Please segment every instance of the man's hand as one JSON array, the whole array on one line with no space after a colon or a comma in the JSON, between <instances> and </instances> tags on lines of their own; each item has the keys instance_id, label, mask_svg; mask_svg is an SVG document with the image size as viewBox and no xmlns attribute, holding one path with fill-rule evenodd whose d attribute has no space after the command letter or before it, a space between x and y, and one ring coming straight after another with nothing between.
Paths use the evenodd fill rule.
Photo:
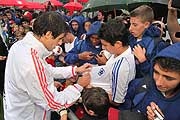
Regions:
<instances>
[{"instance_id":1,"label":"man's hand","mask_svg":"<svg viewBox=\"0 0 180 120\"><path fill-rule=\"evenodd\" d=\"M91 77L89 72L85 72L84 74L83 72L82 78L81 76L77 82L80 86L85 87L89 85L90 83L90 81Z\"/></svg>"},{"instance_id":2,"label":"man's hand","mask_svg":"<svg viewBox=\"0 0 180 120\"><path fill-rule=\"evenodd\" d=\"M87 52L83 52L79 54L78 55L79 59L82 60L90 60L94 58L92 57L94 57L92 52L91 52L85 51Z\"/></svg>"},{"instance_id":3,"label":"man's hand","mask_svg":"<svg viewBox=\"0 0 180 120\"><path fill-rule=\"evenodd\" d=\"M101 54L96 56L95 58L97 61L99 65L105 65L108 60L103 53Z\"/></svg>"},{"instance_id":4,"label":"man's hand","mask_svg":"<svg viewBox=\"0 0 180 120\"><path fill-rule=\"evenodd\" d=\"M139 44L137 45L133 48L133 53L140 63L144 63L142 62L146 61L146 55L145 57L146 49L144 48L142 48Z\"/></svg>"},{"instance_id":5,"label":"man's hand","mask_svg":"<svg viewBox=\"0 0 180 120\"><path fill-rule=\"evenodd\" d=\"M89 72L91 70L92 66L91 64L87 63L85 63L85 64L81 66L76 68L75 71L78 75L78 73Z\"/></svg>"},{"instance_id":6,"label":"man's hand","mask_svg":"<svg viewBox=\"0 0 180 120\"><path fill-rule=\"evenodd\" d=\"M172 7L172 0L168 0L168 10L176 11L177 9Z\"/></svg>"},{"instance_id":7,"label":"man's hand","mask_svg":"<svg viewBox=\"0 0 180 120\"><path fill-rule=\"evenodd\" d=\"M164 119L164 116L162 112L158 106L153 102L152 103L151 101L150 106L147 106L147 110L148 120L155 120L156 117L159 117L159 115L162 116ZM158 112L159 114L160 115L155 114Z\"/></svg>"}]
</instances>

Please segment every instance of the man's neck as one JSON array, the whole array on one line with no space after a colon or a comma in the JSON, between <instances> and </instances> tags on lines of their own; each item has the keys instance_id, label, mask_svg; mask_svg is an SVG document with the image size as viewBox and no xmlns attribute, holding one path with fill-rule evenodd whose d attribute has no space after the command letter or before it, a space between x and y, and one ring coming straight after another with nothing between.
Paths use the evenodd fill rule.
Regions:
<instances>
[{"instance_id":1,"label":"man's neck","mask_svg":"<svg viewBox=\"0 0 180 120\"><path fill-rule=\"evenodd\" d=\"M179 86L173 90L162 93L163 94L165 98L170 98L174 96L179 92L180 92L180 86Z\"/></svg>"},{"instance_id":2,"label":"man's neck","mask_svg":"<svg viewBox=\"0 0 180 120\"><path fill-rule=\"evenodd\" d=\"M72 38L70 42L70 43L74 43L72 42L75 41L76 37L74 36L72 36Z\"/></svg>"}]
</instances>

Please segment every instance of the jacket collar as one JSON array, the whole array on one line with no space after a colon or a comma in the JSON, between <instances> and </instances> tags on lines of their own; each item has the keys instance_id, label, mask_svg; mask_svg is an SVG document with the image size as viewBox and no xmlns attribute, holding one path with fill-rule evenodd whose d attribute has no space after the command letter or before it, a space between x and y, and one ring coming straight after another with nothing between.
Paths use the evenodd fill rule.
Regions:
<instances>
[{"instance_id":1,"label":"jacket collar","mask_svg":"<svg viewBox=\"0 0 180 120\"><path fill-rule=\"evenodd\" d=\"M35 38L32 32L28 32L24 38L27 42L33 45L33 50L34 48L37 52L39 57L44 58L45 58L51 54L52 54L52 51L48 51L47 47L46 49L45 47L39 40Z\"/></svg>"}]
</instances>

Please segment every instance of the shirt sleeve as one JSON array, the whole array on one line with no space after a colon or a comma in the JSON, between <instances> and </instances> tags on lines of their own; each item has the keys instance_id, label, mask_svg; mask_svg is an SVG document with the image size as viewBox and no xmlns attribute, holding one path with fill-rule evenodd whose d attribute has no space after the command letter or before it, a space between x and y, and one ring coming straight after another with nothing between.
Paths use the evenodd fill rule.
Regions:
<instances>
[{"instance_id":1,"label":"shirt sleeve","mask_svg":"<svg viewBox=\"0 0 180 120\"><path fill-rule=\"evenodd\" d=\"M44 68L45 66L45 68L53 78L61 79L68 78L72 77L76 75L75 70L76 66L72 66L60 67L54 67L48 64L45 64Z\"/></svg>"},{"instance_id":2,"label":"shirt sleeve","mask_svg":"<svg viewBox=\"0 0 180 120\"><path fill-rule=\"evenodd\" d=\"M58 92L54 85L54 80L52 76L52 73L47 73L49 72L44 65L45 64L42 64L38 57L37 58L35 54L32 54L32 58L33 60L32 65L25 70L26 71L23 78L26 86L26 90L31 99L34 104L38 105L47 110L51 110L56 111L60 110L62 107L66 107L66 108L70 106L74 103L75 103L78 98L79 98L81 94L79 93L81 92L83 88L80 85L76 84L73 86L71 85L67 87L67 88L60 92ZM69 68L59 68L59 72L63 72L60 74L67 74L63 71L67 71L70 70L70 72L71 72L72 67L67 67ZM57 74L59 73L55 70L52 71L56 72L53 74ZM67 72L69 74L71 73L69 73Z\"/></svg>"},{"instance_id":3,"label":"shirt sleeve","mask_svg":"<svg viewBox=\"0 0 180 120\"><path fill-rule=\"evenodd\" d=\"M130 81L131 80L129 76L130 70L129 64L126 60L126 58L121 58L123 59L120 59L116 62L115 63L113 66L112 73L112 101L118 103L123 103L125 100L125 96L127 92L128 86L128 85Z\"/></svg>"}]
</instances>

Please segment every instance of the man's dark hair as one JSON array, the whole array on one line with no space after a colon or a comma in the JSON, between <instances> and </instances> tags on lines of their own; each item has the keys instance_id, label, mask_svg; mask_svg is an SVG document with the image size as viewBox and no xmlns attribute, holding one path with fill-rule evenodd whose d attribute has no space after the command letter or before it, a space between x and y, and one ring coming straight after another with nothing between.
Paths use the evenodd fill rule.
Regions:
<instances>
[{"instance_id":1,"label":"man's dark hair","mask_svg":"<svg viewBox=\"0 0 180 120\"><path fill-rule=\"evenodd\" d=\"M94 111L98 118L108 117L106 116L108 116L108 112L110 104L108 94L105 90L99 87L91 87L93 88L88 88L84 89L83 93L82 94L82 99L84 106L88 109L86 110L90 110Z\"/></svg>"},{"instance_id":2,"label":"man's dark hair","mask_svg":"<svg viewBox=\"0 0 180 120\"><path fill-rule=\"evenodd\" d=\"M175 58L163 57L158 57L155 59L155 63L159 65L161 69L162 68L164 70L175 72L180 72L180 60L174 59Z\"/></svg>"},{"instance_id":3,"label":"man's dark hair","mask_svg":"<svg viewBox=\"0 0 180 120\"><path fill-rule=\"evenodd\" d=\"M154 13L152 8L147 5L142 5L138 7L137 8L130 12L130 17L140 17L142 20L142 22L146 22L147 21L151 23L152 23L152 22L154 19Z\"/></svg>"},{"instance_id":4,"label":"man's dark hair","mask_svg":"<svg viewBox=\"0 0 180 120\"><path fill-rule=\"evenodd\" d=\"M103 15L101 16L105 16L105 14L103 10L98 10L98 12L99 12Z\"/></svg>"},{"instance_id":5,"label":"man's dark hair","mask_svg":"<svg viewBox=\"0 0 180 120\"><path fill-rule=\"evenodd\" d=\"M65 33L66 32L68 28L62 16L59 14L55 12L51 11L52 12L46 12L41 15L38 17L37 18L34 22L33 27L33 33L39 36L45 35L48 31L51 31L54 38L58 37L61 33Z\"/></svg>"},{"instance_id":6,"label":"man's dark hair","mask_svg":"<svg viewBox=\"0 0 180 120\"><path fill-rule=\"evenodd\" d=\"M39 14L34 12L32 15L32 19L34 19L38 17L39 15Z\"/></svg>"},{"instance_id":7,"label":"man's dark hair","mask_svg":"<svg viewBox=\"0 0 180 120\"><path fill-rule=\"evenodd\" d=\"M115 41L121 41L123 46L128 46L129 44L129 37L130 33L128 29L125 24L121 21L116 19L112 19L114 20L111 20L106 23L102 24L102 25L98 33L99 37L100 38L108 42L112 45L113 45L117 42Z\"/></svg>"}]
</instances>

